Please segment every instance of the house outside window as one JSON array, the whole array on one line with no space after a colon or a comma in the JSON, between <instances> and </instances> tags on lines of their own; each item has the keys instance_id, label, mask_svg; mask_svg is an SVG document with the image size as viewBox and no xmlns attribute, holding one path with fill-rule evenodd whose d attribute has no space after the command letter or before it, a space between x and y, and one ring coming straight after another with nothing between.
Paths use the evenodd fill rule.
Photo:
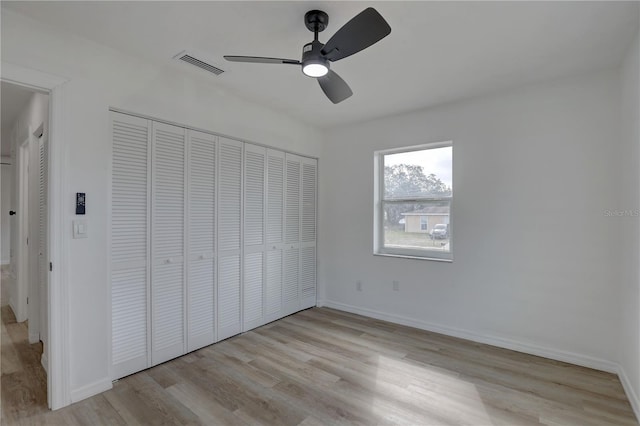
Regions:
<instances>
[{"instance_id":1,"label":"house outside window","mask_svg":"<svg viewBox=\"0 0 640 426\"><path fill-rule=\"evenodd\" d=\"M423 215L419 216L420 220L420 230L423 231L428 231L428 220L427 216L421 216ZM407 227L408 226L405 226L405 232Z\"/></svg>"},{"instance_id":2,"label":"house outside window","mask_svg":"<svg viewBox=\"0 0 640 426\"><path fill-rule=\"evenodd\" d=\"M374 254L449 261L452 260L451 227L452 181L452 157L453 149L451 141L375 152L374 235Z\"/></svg>"}]
</instances>

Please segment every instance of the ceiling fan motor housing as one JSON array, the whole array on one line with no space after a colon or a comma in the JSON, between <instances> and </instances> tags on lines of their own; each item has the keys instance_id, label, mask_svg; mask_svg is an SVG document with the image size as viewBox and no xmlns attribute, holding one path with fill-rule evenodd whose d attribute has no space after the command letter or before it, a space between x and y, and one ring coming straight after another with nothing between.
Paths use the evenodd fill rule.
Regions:
<instances>
[{"instance_id":1,"label":"ceiling fan motor housing","mask_svg":"<svg viewBox=\"0 0 640 426\"><path fill-rule=\"evenodd\" d=\"M328 60L322 55L321 51L324 44L316 40L305 45L304 44L303 50L301 64L302 62L302 69L304 70L306 66L313 64L323 65L327 70L331 68Z\"/></svg>"}]
</instances>

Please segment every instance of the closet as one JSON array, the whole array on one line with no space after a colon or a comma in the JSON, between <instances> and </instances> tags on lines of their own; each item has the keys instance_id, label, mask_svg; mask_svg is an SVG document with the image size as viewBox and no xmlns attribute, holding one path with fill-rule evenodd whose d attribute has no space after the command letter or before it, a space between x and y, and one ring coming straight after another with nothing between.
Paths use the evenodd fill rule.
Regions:
<instances>
[{"instance_id":1,"label":"closet","mask_svg":"<svg viewBox=\"0 0 640 426\"><path fill-rule=\"evenodd\" d=\"M112 322L112 377L116 379L254 328L316 304L316 234L317 160L123 113L111 112L111 225L109 254Z\"/></svg>"}]
</instances>

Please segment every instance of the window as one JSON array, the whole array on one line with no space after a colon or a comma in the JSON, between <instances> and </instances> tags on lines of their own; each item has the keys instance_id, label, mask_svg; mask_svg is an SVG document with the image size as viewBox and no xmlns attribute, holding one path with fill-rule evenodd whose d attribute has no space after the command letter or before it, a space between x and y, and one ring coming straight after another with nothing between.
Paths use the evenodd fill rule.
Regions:
<instances>
[{"instance_id":1,"label":"window","mask_svg":"<svg viewBox=\"0 0 640 426\"><path fill-rule=\"evenodd\" d=\"M451 230L452 178L452 142L439 143L375 152L375 161L374 254L410 257L439 260L452 260Z\"/></svg>"}]
</instances>

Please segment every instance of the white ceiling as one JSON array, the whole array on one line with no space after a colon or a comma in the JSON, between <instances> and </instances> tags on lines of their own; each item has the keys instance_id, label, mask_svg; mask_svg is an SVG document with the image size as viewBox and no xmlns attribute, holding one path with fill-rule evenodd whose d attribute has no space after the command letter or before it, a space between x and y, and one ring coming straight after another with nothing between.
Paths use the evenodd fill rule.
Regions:
<instances>
[{"instance_id":1,"label":"white ceiling","mask_svg":"<svg viewBox=\"0 0 640 426\"><path fill-rule=\"evenodd\" d=\"M392 115L534 82L618 65L638 28L638 2L333 2L313 1L204 2L2 2L3 6L125 52L146 58L160 66L177 67L198 77L212 79L227 89L246 99L281 110L303 121L324 127ZM362 52L331 65L350 85L355 95L335 106L324 96L316 82L302 74L299 67L288 65L250 64L225 62L222 55L252 55L300 59L302 45L313 39L303 23L304 12L319 8L329 14L329 26L319 39L324 42L349 19L368 6L374 6L393 27L390 36ZM171 60L174 55L185 49L201 53L227 72L216 77Z\"/></svg>"},{"instance_id":2,"label":"white ceiling","mask_svg":"<svg viewBox=\"0 0 640 426\"><path fill-rule=\"evenodd\" d=\"M12 125L20 113L26 106L34 91L26 88L5 82L0 83L0 114L1 118L0 122L1 132L0 152L2 156L10 156L10 133Z\"/></svg>"}]
</instances>

